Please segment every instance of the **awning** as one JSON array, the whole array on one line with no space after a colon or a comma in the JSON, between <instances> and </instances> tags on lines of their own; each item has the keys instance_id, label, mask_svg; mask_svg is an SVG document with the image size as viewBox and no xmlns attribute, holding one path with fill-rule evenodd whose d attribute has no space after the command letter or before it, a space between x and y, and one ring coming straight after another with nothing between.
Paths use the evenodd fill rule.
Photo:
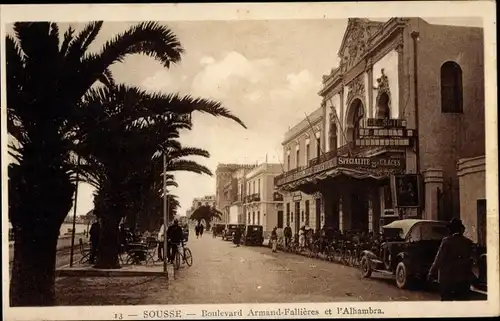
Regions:
<instances>
[{"instance_id":1,"label":"awning","mask_svg":"<svg viewBox=\"0 0 500 321\"><path fill-rule=\"evenodd\" d=\"M289 191L298 190L301 186L308 185L313 185L318 183L324 180L329 178L333 178L341 176L345 176L357 179L369 179L380 180L388 178L390 174L386 173L379 173L371 172L364 170L359 170L347 168L337 167L338 168L331 169L324 172L313 175L284 185L280 187L280 189Z\"/></svg>"}]
</instances>

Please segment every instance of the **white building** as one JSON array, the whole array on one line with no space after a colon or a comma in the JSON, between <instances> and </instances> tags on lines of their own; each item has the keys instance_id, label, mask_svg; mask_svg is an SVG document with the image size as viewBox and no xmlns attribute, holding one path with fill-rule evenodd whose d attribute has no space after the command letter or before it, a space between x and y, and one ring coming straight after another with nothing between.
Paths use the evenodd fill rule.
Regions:
<instances>
[{"instance_id":1,"label":"white building","mask_svg":"<svg viewBox=\"0 0 500 321\"><path fill-rule=\"evenodd\" d=\"M264 230L264 236L267 237L274 227L283 227L283 202L280 194L277 194L274 185L274 178L283 172L283 168L282 164L275 164L263 163L246 174L246 192L244 202L244 211L247 225L262 225Z\"/></svg>"}]
</instances>

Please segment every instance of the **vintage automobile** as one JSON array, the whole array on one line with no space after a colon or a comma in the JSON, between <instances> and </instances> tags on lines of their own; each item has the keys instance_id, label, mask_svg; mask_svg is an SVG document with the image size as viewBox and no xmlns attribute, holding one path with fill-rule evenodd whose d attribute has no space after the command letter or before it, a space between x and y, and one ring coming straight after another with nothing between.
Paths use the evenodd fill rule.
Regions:
<instances>
[{"instance_id":1,"label":"vintage automobile","mask_svg":"<svg viewBox=\"0 0 500 321\"><path fill-rule=\"evenodd\" d=\"M424 280L433 262L443 238L449 235L449 233L446 222L414 219L404 219L395 221L382 227L383 238L378 249L366 250L361 253L361 263L360 265L363 277L367 278L371 276L372 272L377 272L395 275L396 281L396 285L400 288L406 288L416 283L413 281Z\"/></svg>"},{"instance_id":2,"label":"vintage automobile","mask_svg":"<svg viewBox=\"0 0 500 321\"><path fill-rule=\"evenodd\" d=\"M222 236L225 229L225 225L223 224L218 223L214 224L212 228L212 232L214 235L215 236Z\"/></svg>"},{"instance_id":3,"label":"vintage automobile","mask_svg":"<svg viewBox=\"0 0 500 321\"><path fill-rule=\"evenodd\" d=\"M222 235L222 239L228 241L232 241L234 231L235 232L237 228L238 229L244 230L245 225L243 224L227 224L225 229Z\"/></svg>"},{"instance_id":4,"label":"vintage automobile","mask_svg":"<svg viewBox=\"0 0 500 321\"><path fill-rule=\"evenodd\" d=\"M261 246L262 245L264 241L263 230L263 226L259 225L247 225L246 227L244 244L247 245L257 245Z\"/></svg>"}]
</instances>

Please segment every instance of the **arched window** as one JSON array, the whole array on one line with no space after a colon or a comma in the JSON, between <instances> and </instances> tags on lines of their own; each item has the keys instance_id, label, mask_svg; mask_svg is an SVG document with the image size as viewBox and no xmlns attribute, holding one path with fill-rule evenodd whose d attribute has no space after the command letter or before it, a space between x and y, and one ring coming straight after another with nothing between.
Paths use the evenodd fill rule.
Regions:
<instances>
[{"instance_id":1,"label":"arched window","mask_svg":"<svg viewBox=\"0 0 500 321\"><path fill-rule=\"evenodd\" d=\"M452 61L449 61L444 63L441 67L441 108L443 113L463 113L463 99L462 76L462 71L460 66L456 63Z\"/></svg>"},{"instance_id":2,"label":"arched window","mask_svg":"<svg viewBox=\"0 0 500 321\"><path fill-rule=\"evenodd\" d=\"M336 150L337 148L337 126L335 121L331 121L330 126L329 141L330 151Z\"/></svg>"},{"instance_id":3,"label":"arched window","mask_svg":"<svg viewBox=\"0 0 500 321\"><path fill-rule=\"evenodd\" d=\"M380 119L386 119L390 118L389 96L386 92L384 92L382 93L381 93L379 98L377 102L377 112L376 117Z\"/></svg>"},{"instance_id":4,"label":"arched window","mask_svg":"<svg viewBox=\"0 0 500 321\"><path fill-rule=\"evenodd\" d=\"M352 141L354 142L359 135L359 129L361 121L363 118L364 114L364 110L362 102L359 100L357 100L356 105L355 105L353 126L354 128Z\"/></svg>"}]
</instances>

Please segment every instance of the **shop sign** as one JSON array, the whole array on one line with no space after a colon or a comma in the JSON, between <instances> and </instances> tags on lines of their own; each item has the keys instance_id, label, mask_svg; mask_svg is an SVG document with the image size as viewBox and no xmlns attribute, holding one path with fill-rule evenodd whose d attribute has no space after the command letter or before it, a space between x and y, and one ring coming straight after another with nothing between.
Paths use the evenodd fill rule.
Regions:
<instances>
[{"instance_id":1,"label":"shop sign","mask_svg":"<svg viewBox=\"0 0 500 321\"><path fill-rule=\"evenodd\" d=\"M411 146L412 139L408 138L396 138L390 137L392 138L366 138L356 139L356 145L359 146Z\"/></svg>"},{"instance_id":2,"label":"shop sign","mask_svg":"<svg viewBox=\"0 0 500 321\"><path fill-rule=\"evenodd\" d=\"M372 118L368 118L365 123L367 127L380 127L384 128L395 127L405 128L407 125L407 121L402 119L384 119Z\"/></svg>"},{"instance_id":3,"label":"shop sign","mask_svg":"<svg viewBox=\"0 0 500 321\"><path fill-rule=\"evenodd\" d=\"M297 202L302 200L302 196L301 192L297 192L292 195L292 200L295 202Z\"/></svg>"},{"instance_id":4,"label":"shop sign","mask_svg":"<svg viewBox=\"0 0 500 321\"><path fill-rule=\"evenodd\" d=\"M277 181L277 185L279 186L311 175L322 172L329 169L333 168L337 166L337 158L335 157L325 162L324 162L297 172L282 178Z\"/></svg>"},{"instance_id":5,"label":"shop sign","mask_svg":"<svg viewBox=\"0 0 500 321\"><path fill-rule=\"evenodd\" d=\"M388 128L375 128L377 129L369 128L361 128L360 127L359 132L360 137L395 137L393 138L399 137L403 137L407 138L416 136L415 130L411 129L404 129L400 128L398 129L392 128L386 129Z\"/></svg>"},{"instance_id":6,"label":"shop sign","mask_svg":"<svg viewBox=\"0 0 500 321\"><path fill-rule=\"evenodd\" d=\"M405 170L406 166L404 155L403 157L397 157L393 155L382 157L346 157L338 156L324 162L284 177L279 179L277 183L278 186L304 178L324 171L338 167L349 168L354 168L379 173L399 173Z\"/></svg>"},{"instance_id":7,"label":"shop sign","mask_svg":"<svg viewBox=\"0 0 500 321\"><path fill-rule=\"evenodd\" d=\"M405 168L405 161L404 157L396 157L392 156L386 157L346 157L338 156L338 167L350 168L371 169L394 169L396 170Z\"/></svg>"}]
</instances>

